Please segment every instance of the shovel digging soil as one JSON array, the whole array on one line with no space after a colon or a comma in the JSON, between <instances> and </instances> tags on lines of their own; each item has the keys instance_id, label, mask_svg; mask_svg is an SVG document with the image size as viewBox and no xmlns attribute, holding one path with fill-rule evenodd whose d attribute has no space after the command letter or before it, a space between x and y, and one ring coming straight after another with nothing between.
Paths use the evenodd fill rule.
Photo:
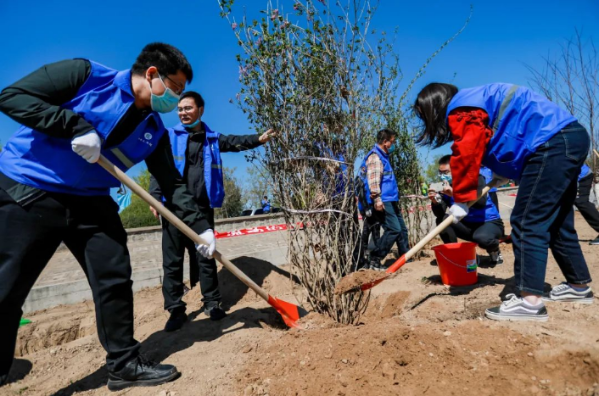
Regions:
<instances>
[{"instance_id":1,"label":"shovel digging soil","mask_svg":"<svg viewBox=\"0 0 599 396\"><path fill-rule=\"evenodd\" d=\"M254 282L230 261L222 255L219 251L214 251L214 258L224 265L224 267L267 302L281 315L283 320L288 327L295 328L301 328L297 322L302 317L307 315L307 311L301 307L270 295L262 288ZM140 186L106 158L102 155L97 163L100 165L155 209L167 220L195 243L206 245L206 242L199 237L193 230L184 223Z\"/></svg>"},{"instance_id":2,"label":"shovel digging soil","mask_svg":"<svg viewBox=\"0 0 599 396\"><path fill-rule=\"evenodd\" d=\"M339 295L353 292L364 291L372 288L390 277L396 272L412 257L453 222L453 215L449 215L445 220L436 227L412 248L393 263L385 272L381 272L370 270L354 272L342 278L335 288L335 294ZM477 199L468 203L469 208L489 192L489 190L499 183L499 180L494 179L483 188Z\"/></svg>"}]
</instances>

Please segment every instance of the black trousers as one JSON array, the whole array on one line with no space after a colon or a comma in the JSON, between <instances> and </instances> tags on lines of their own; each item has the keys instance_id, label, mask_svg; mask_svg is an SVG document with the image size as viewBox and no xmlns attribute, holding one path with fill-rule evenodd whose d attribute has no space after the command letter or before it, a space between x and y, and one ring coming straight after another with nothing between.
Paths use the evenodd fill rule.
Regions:
<instances>
[{"instance_id":1,"label":"black trousers","mask_svg":"<svg viewBox=\"0 0 599 396\"><path fill-rule=\"evenodd\" d=\"M574 205L576 206L581 214L590 226L597 232L599 232L599 212L596 208L593 203L590 202L590 194L592 186L593 174L591 173L579 181L578 192Z\"/></svg>"},{"instance_id":2,"label":"black trousers","mask_svg":"<svg viewBox=\"0 0 599 396\"><path fill-rule=\"evenodd\" d=\"M462 221L456 224L452 224L441 232L440 236L444 243L454 243L458 241L458 238L476 243L488 252L493 252L499 250L499 240L504 234L504 225L502 219L498 219L481 223L474 223ZM436 217L436 224L438 225L448 216Z\"/></svg>"},{"instance_id":3,"label":"black trousers","mask_svg":"<svg viewBox=\"0 0 599 396\"><path fill-rule=\"evenodd\" d=\"M379 219L374 213L369 217L362 215L363 219L363 225L361 237L361 242L360 261L362 264L365 260L365 254L368 249L370 235L372 235L373 241L375 248L378 246L381 232L381 225Z\"/></svg>"},{"instance_id":4,"label":"black trousers","mask_svg":"<svg viewBox=\"0 0 599 396\"><path fill-rule=\"evenodd\" d=\"M61 242L65 243L82 267L91 288L95 305L97 330L100 342L107 352L107 365L109 370L118 370L131 359L136 357L140 346L133 336L133 299L130 258L126 243L127 235L118 216L118 205L108 196L85 197L63 194L48 193L28 205L20 206L1 188L0 191L0 376L7 374L13 361L16 338L24 302L32 287Z\"/></svg>"},{"instance_id":5,"label":"black trousers","mask_svg":"<svg viewBox=\"0 0 599 396\"><path fill-rule=\"evenodd\" d=\"M164 277L162 290L165 302L164 307L170 312L177 310L185 310L186 304L182 299L184 294L183 274L185 250L189 251L190 259L190 276L192 284L196 284L198 277L203 297L202 301L207 304L211 302L219 302L221 298L218 281L216 261L212 259L208 259L196 252L194 243L171 224L163 218L162 223L163 229L162 240L163 262ZM204 211L212 229L214 229L214 210L209 208Z\"/></svg>"}]
</instances>

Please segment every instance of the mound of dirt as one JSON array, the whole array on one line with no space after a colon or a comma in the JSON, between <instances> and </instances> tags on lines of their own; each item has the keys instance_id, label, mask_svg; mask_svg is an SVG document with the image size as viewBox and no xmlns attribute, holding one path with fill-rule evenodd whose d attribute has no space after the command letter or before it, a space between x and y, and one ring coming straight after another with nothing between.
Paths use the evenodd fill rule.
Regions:
<instances>
[{"instance_id":1,"label":"mound of dirt","mask_svg":"<svg viewBox=\"0 0 599 396\"><path fill-rule=\"evenodd\" d=\"M361 271L354 272L342 278L337 284L335 288L335 294L339 295L351 292L359 291L362 286L367 284L381 280L387 277L388 273L371 270L365 270Z\"/></svg>"},{"instance_id":2,"label":"mound of dirt","mask_svg":"<svg viewBox=\"0 0 599 396\"><path fill-rule=\"evenodd\" d=\"M466 394L495 395L500 388L502 394L516 395L525 394L551 394L564 391L571 387L593 391L593 386L599 377L599 358L586 352L565 352L546 358L551 349L539 350L541 342L510 330L490 328L476 321L444 331L430 326L410 327L396 320L387 320L376 324L356 327L324 328L289 332L252 359L237 378L239 382L247 385L239 391L247 395L381 395L385 394L428 395Z\"/></svg>"}]
</instances>

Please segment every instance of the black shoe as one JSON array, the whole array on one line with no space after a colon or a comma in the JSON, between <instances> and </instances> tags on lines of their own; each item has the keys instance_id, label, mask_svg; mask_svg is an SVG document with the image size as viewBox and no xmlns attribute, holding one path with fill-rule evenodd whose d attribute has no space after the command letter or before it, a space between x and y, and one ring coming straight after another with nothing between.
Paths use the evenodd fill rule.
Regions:
<instances>
[{"instance_id":1,"label":"black shoe","mask_svg":"<svg viewBox=\"0 0 599 396\"><path fill-rule=\"evenodd\" d=\"M371 260L370 265L370 270L381 271L385 271L387 268L377 260Z\"/></svg>"},{"instance_id":2,"label":"black shoe","mask_svg":"<svg viewBox=\"0 0 599 396\"><path fill-rule=\"evenodd\" d=\"M428 263L432 266L438 266L437 260L435 259L434 259Z\"/></svg>"},{"instance_id":3,"label":"black shoe","mask_svg":"<svg viewBox=\"0 0 599 396\"><path fill-rule=\"evenodd\" d=\"M595 239L589 242L589 245L599 245L599 234Z\"/></svg>"},{"instance_id":4,"label":"black shoe","mask_svg":"<svg viewBox=\"0 0 599 396\"><path fill-rule=\"evenodd\" d=\"M493 266L499 265L504 263L504 260L502 255L500 251L498 249L497 251L489 253L491 264Z\"/></svg>"},{"instance_id":5,"label":"black shoe","mask_svg":"<svg viewBox=\"0 0 599 396\"><path fill-rule=\"evenodd\" d=\"M214 321L218 321L226 317L227 315L225 311L221 308L220 302L210 302L206 304L205 303L204 312L209 315L211 320Z\"/></svg>"},{"instance_id":6,"label":"black shoe","mask_svg":"<svg viewBox=\"0 0 599 396\"><path fill-rule=\"evenodd\" d=\"M187 321L188 317L184 311L176 310L171 313L170 317L166 323L164 330L166 332L170 332L178 330L182 328L183 324Z\"/></svg>"},{"instance_id":7,"label":"black shoe","mask_svg":"<svg viewBox=\"0 0 599 396\"><path fill-rule=\"evenodd\" d=\"M1 375L0 378L0 386L2 386L6 384L8 380L8 376L7 374L5 375Z\"/></svg>"},{"instance_id":8,"label":"black shoe","mask_svg":"<svg viewBox=\"0 0 599 396\"><path fill-rule=\"evenodd\" d=\"M107 386L110 391L118 391L129 387L144 386L155 386L169 382L181 376L174 365L169 365L159 364L148 360L139 354L135 359L131 360L120 370L116 372L109 372L109 376Z\"/></svg>"}]
</instances>

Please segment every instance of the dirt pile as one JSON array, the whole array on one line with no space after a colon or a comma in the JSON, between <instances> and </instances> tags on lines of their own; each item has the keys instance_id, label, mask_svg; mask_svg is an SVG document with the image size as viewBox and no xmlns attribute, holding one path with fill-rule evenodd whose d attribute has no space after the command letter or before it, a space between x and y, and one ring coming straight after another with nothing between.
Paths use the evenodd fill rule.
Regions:
<instances>
[{"instance_id":1,"label":"dirt pile","mask_svg":"<svg viewBox=\"0 0 599 396\"><path fill-rule=\"evenodd\" d=\"M495 395L499 390L505 395L534 394L554 394L572 389L593 390L594 383L599 379L599 358L586 352L562 352L554 355L549 339L543 343L512 331L490 329L479 322L468 323L448 330L427 326L414 328L395 320L386 320L375 324L353 327L312 329L288 332L275 344L270 346L254 357L238 378L238 383L247 384L243 390L245 395L382 395L389 394L418 395L422 394L433 395L464 394Z\"/></svg>"}]
</instances>

